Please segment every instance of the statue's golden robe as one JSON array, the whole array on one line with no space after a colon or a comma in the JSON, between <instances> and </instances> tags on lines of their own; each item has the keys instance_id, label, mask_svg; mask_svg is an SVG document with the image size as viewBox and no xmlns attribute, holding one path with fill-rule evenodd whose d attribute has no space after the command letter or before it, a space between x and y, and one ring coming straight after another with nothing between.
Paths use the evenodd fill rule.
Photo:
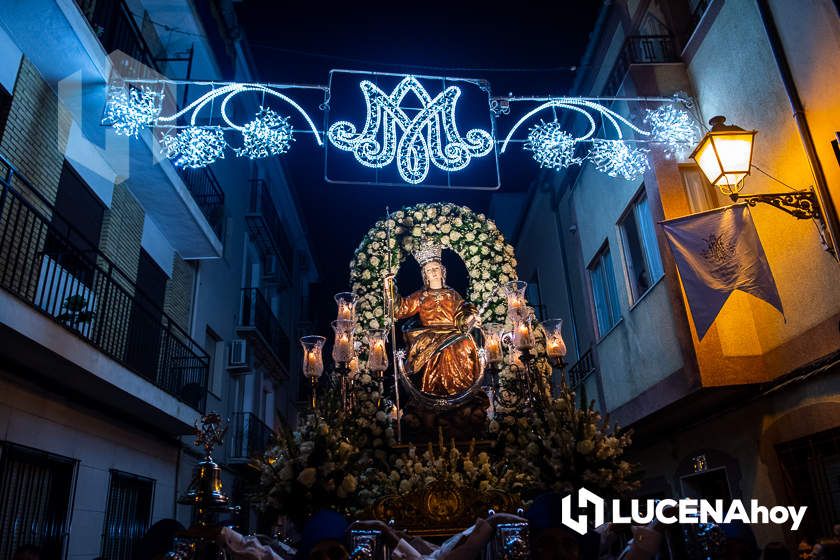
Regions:
<instances>
[{"instance_id":1,"label":"statue's golden robe","mask_svg":"<svg viewBox=\"0 0 840 560\"><path fill-rule=\"evenodd\" d=\"M398 299L395 311L396 318L401 319L418 314L422 327L411 330L405 333L409 345L408 364L413 372L419 372L424 366L421 389L425 392L438 395L452 395L463 391L471 387L481 374L477 348L471 337L462 339L439 352L435 352L440 345L452 337L461 333L459 325L468 309L468 305L455 290L445 287L440 289L421 289L407 297Z\"/></svg>"}]
</instances>

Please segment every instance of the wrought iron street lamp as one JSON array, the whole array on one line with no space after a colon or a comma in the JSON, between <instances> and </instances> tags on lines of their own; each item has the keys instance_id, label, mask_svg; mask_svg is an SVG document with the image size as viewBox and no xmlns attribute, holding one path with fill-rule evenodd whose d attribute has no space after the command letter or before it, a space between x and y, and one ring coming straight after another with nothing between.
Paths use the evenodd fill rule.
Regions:
<instances>
[{"instance_id":1,"label":"wrought iron street lamp","mask_svg":"<svg viewBox=\"0 0 840 560\"><path fill-rule=\"evenodd\" d=\"M749 131L735 125L727 125L725 116L714 116L708 123L713 127L706 133L690 156L698 165L709 182L735 202L742 201L753 207L760 202L769 204L794 216L799 219L822 219L820 207L813 189L798 191L752 195L740 195L745 177L750 174L752 166L753 145L756 131Z\"/></svg>"}]
</instances>

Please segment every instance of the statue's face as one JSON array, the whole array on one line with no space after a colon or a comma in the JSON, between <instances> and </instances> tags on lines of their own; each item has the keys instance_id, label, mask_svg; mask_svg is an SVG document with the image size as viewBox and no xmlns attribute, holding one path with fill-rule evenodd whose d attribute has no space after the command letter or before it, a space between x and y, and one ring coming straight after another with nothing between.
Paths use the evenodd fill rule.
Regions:
<instances>
[{"instance_id":1,"label":"statue's face","mask_svg":"<svg viewBox=\"0 0 840 560\"><path fill-rule=\"evenodd\" d=\"M433 289L439 289L443 287L445 275L445 270L442 264L438 262L429 262L423 266L422 273L427 287Z\"/></svg>"}]
</instances>

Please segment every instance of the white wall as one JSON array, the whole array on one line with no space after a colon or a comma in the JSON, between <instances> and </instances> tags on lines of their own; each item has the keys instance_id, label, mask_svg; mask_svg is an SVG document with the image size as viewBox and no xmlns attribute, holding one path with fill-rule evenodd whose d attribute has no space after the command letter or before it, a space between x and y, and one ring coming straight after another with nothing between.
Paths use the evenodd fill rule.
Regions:
<instances>
[{"instance_id":1,"label":"white wall","mask_svg":"<svg viewBox=\"0 0 840 560\"><path fill-rule=\"evenodd\" d=\"M173 518L177 448L173 443L156 439L113 418L47 397L0 378L0 440L35 448L47 452L78 460L78 472L67 556L72 560L87 560L99 555L110 480L110 470L114 469L156 480L151 523L163 518Z\"/></svg>"}]
</instances>

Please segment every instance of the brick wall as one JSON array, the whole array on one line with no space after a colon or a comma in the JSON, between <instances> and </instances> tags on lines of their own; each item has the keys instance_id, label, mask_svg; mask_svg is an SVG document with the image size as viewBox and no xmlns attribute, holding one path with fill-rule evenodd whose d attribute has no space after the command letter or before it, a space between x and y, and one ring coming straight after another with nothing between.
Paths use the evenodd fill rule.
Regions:
<instances>
[{"instance_id":1,"label":"brick wall","mask_svg":"<svg viewBox=\"0 0 840 560\"><path fill-rule=\"evenodd\" d=\"M165 297L164 310L180 327L189 333L189 323L194 277L194 268L177 254L174 254L172 276L167 283Z\"/></svg>"},{"instance_id":2,"label":"brick wall","mask_svg":"<svg viewBox=\"0 0 840 560\"><path fill-rule=\"evenodd\" d=\"M43 196L51 203L55 201L64 158L62 147L67 138L59 138L59 131L69 131L69 113L61 111L61 119L67 119L66 123L59 123L58 99L54 92L41 77L37 70L25 56L22 61L14 88L12 102L7 121L0 144L0 150L23 175L28 178Z\"/></svg>"},{"instance_id":3,"label":"brick wall","mask_svg":"<svg viewBox=\"0 0 840 560\"><path fill-rule=\"evenodd\" d=\"M139 202L124 184L118 184L114 188L111 206L104 214L103 222L99 245L102 252L118 266L132 281L136 281L144 222L144 212Z\"/></svg>"}]
</instances>

